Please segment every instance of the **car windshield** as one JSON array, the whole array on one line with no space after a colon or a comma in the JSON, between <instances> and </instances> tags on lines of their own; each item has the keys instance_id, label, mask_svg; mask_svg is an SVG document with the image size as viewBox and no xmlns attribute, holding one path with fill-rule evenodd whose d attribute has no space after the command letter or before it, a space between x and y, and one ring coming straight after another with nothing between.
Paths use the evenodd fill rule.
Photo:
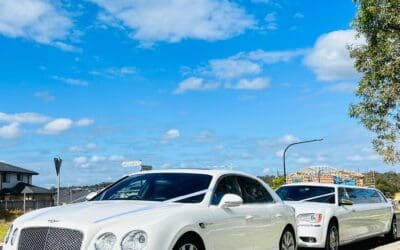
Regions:
<instances>
[{"instance_id":1,"label":"car windshield","mask_svg":"<svg viewBox=\"0 0 400 250\"><path fill-rule=\"evenodd\" d=\"M335 204L335 191L333 187L311 186L304 185L300 186L287 186L281 187L275 191L281 199L285 201L302 201L315 202L328 203Z\"/></svg>"},{"instance_id":2,"label":"car windshield","mask_svg":"<svg viewBox=\"0 0 400 250\"><path fill-rule=\"evenodd\" d=\"M115 183L95 197L94 200L131 200L154 201L164 201L189 195L204 190L208 189L212 178L210 175L185 173L149 173L147 174L142 174L129 176ZM198 203L202 201L205 195L206 194L201 194L177 200L178 202L189 203Z\"/></svg>"}]
</instances>

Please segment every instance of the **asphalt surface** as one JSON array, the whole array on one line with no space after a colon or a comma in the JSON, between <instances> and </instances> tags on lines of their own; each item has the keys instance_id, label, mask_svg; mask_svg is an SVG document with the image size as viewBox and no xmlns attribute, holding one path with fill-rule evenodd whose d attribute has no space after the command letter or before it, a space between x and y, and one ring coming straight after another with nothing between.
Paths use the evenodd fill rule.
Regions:
<instances>
[{"instance_id":1,"label":"asphalt surface","mask_svg":"<svg viewBox=\"0 0 400 250\"><path fill-rule=\"evenodd\" d=\"M373 238L366 240L350 244L339 248L339 250L356 250L354 249L361 250L368 250L383 246L387 244L390 244L382 237L375 237L377 238ZM312 248L299 248L299 250L309 250Z\"/></svg>"}]
</instances>

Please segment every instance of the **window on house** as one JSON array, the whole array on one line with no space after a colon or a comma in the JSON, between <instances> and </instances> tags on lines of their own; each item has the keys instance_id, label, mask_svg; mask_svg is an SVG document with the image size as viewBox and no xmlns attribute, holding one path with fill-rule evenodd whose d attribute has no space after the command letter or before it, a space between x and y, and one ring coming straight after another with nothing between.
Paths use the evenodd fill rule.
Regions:
<instances>
[{"instance_id":1,"label":"window on house","mask_svg":"<svg viewBox=\"0 0 400 250\"><path fill-rule=\"evenodd\" d=\"M8 173L3 173L2 176L2 182L5 183L9 183L10 181L10 174Z\"/></svg>"},{"instance_id":2,"label":"window on house","mask_svg":"<svg viewBox=\"0 0 400 250\"><path fill-rule=\"evenodd\" d=\"M17 181L23 181L23 175L21 174L17 174Z\"/></svg>"}]
</instances>

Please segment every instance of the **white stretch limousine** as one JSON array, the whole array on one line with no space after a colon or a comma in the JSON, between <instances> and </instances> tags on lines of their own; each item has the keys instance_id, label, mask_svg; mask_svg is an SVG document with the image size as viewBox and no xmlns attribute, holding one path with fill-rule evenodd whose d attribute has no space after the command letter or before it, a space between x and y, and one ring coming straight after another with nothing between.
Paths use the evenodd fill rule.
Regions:
<instances>
[{"instance_id":1,"label":"white stretch limousine","mask_svg":"<svg viewBox=\"0 0 400 250\"><path fill-rule=\"evenodd\" d=\"M330 184L308 183L296 183L282 186L276 190L281 199L295 208L298 228L298 245L305 247L314 247L335 250L341 245L371 237L385 234L387 238L393 240L397 238L397 226L393 206L378 189L370 188L366 188Z\"/></svg>"},{"instance_id":2,"label":"white stretch limousine","mask_svg":"<svg viewBox=\"0 0 400 250\"><path fill-rule=\"evenodd\" d=\"M14 222L5 240L4 250L154 250L212 250L234 249L246 250L271 249L296 250L296 230L294 208L284 204L272 189L258 179L243 173L225 170L165 170L163 171L149 171L132 174L123 178L99 193L92 196L91 200L86 202L34 211L19 218Z\"/></svg>"}]
</instances>

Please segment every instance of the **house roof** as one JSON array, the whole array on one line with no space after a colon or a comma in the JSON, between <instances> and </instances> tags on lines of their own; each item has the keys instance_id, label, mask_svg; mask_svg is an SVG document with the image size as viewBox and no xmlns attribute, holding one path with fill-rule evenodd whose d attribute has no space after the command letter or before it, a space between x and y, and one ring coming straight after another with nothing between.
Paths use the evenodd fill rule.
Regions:
<instances>
[{"instance_id":1,"label":"house roof","mask_svg":"<svg viewBox=\"0 0 400 250\"><path fill-rule=\"evenodd\" d=\"M0 172L8 172L21 173L33 175L38 175L38 173L33 171L29 170L19 167L3 162L0 162Z\"/></svg>"},{"instance_id":2,"label":"house roof","mask_svg":"<svg viewBox=\"0 0 400 250\"><path fill-rule=\"evenodd\" d=\"M13 188L5 188L0 191L0 195L13 194L13 195L18 194L24 194L22 193L31 194L51 194L55 193L54 191L44 188L32 185L27 183L22 182L18 182Z\"/></svg>"}]
</instances>

